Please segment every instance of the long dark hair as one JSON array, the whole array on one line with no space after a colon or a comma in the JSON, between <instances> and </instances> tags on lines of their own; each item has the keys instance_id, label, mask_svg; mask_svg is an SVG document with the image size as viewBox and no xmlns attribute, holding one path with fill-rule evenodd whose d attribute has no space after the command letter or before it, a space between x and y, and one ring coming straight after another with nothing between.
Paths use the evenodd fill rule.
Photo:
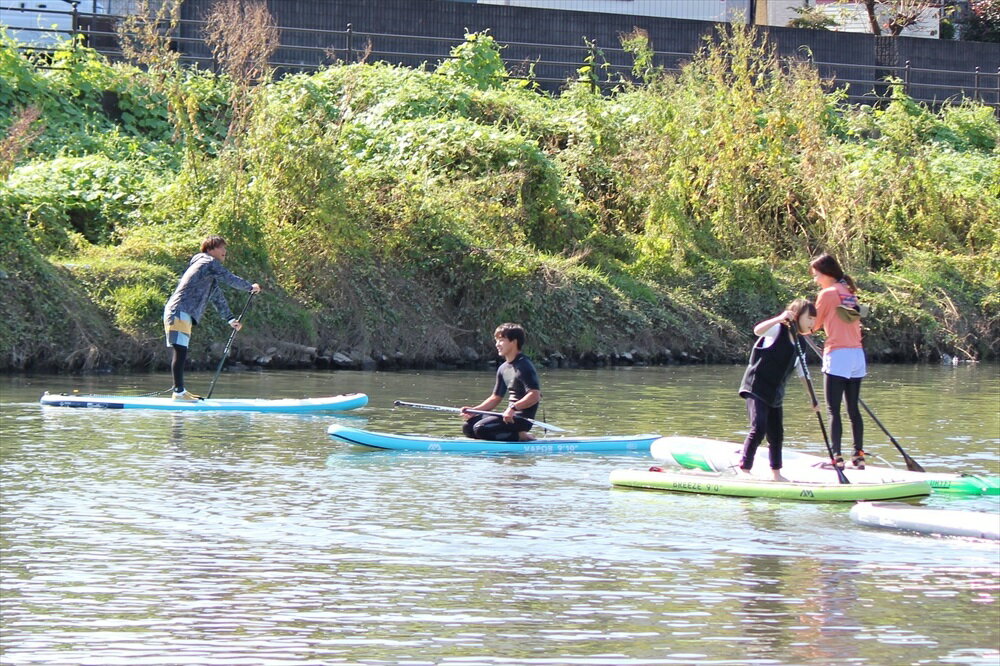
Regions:
<instances>
[{"instance_id":1,"label":"long dark hair","mask_svg":"<svg viewBox=\"0 0 1000 666\"><path fill-rule=\"evenodd\" d=\"M787 322L789 328L793 330L795 334L801 334L801 328L800 321L802 316L807 314L814 317L818 314L816 308L813 302L806 299L798 298L792 301L786 306L786 310L790 312L794 315L794 322Z\"/></svg>"},{"instance_id":2,"label":"long dark hair","mask_svg":"<svg viewBox=\"0 0 1000 666\"><path fill-rule=\"evenodd\" d=\"M857 287L853 279L843 271L836 259L831 255L827 253L823 253L811 261L810 266L818 272L833 278L838 281L842 281L846 283L849 290L853 293L857 293Z\"/></svg>"}]
</instances>

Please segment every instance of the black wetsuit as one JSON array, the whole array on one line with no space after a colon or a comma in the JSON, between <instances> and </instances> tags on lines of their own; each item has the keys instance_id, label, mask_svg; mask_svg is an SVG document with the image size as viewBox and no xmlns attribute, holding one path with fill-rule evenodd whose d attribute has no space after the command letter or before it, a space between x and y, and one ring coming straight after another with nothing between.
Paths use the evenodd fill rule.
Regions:
<instances>
[{"instance_id":1,"label":"black wetsuit","mask_svg":"<svg viewBox=\"0 0 1000 666\"><path fill-rule=\"evenodd\" d=\"M526 419L534 418L539 402L530 407L516 411L512 423L506 423L500 415L494 416L474 415L463 424L463 431L467 437L495 441L518 441L520 432L531 430L532 423ZM531 390L540 390L540 384L537 372L531 361L521 353L513 361L505 362L498 367L493 395L502 397L509 392L511 404L521 399Z\"/></svg>"},{"instance_id":2,"label":"black wetsuit","mask_svg":"<svg viewBox=\"0 0 1000 666\"><path fill-rule=\"evenodd\" d=\"M758 446L766 436L769 446L769 460L771 468L776 470L782 468L783 423L782 402L786 383L798 359L796 343L792 341L788 326L778 323L779 329L778 334L770 345L766 344L768 339L762 335L754 345L740 388L739 395L746 399L750 428L744 443L741 469L751 470Z\"/></svg>"}]
</instances>

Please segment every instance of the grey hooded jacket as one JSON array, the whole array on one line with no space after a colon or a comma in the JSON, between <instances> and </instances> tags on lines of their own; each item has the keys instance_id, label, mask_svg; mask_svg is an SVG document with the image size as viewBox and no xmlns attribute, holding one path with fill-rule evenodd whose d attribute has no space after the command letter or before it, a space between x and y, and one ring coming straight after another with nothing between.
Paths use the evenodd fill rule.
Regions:
<instances>
[{"instance_id":1,"label":"grey hooded jacket","mask_svg":"<svg viewBox=\"0 0 1000 666\"><path fill-rule=\"evenodd\" d=\"M194 255L164 309L164 318L175 316L180 312L187 312L196 325L199 321L210 300L226 321L233 319L233 315L218 284L220 280L240 290L249 292L252 288L252 284L228 271L220 261L205 253L199 253Z\"/></svg>"}]
</instances>

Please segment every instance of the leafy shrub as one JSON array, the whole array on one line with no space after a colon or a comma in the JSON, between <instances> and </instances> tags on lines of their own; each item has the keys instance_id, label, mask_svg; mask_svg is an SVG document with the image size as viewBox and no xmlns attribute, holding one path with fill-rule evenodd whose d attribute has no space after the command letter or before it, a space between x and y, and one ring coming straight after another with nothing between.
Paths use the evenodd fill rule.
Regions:
<instances>
[{"instance_id":1,"label":"leafy shrub","mask_svg":"<svg viewBox=\"0 0 1000 666\"><path fill-rule=\"evenodd\" d=\"M8 187L16 194L15 203L25 216L25 221L35 233L34 239L47 253L72 250L77 244L69 239L75 233L91 244L114 243L116 230L128 224L145 201L149 181L145 174L134 165L115 162L100 154L84 157L66 157L48 161L40 161L20 167L10 177Z\"/></svg>"},{"instance_id":2,"label":"leafy shrub","mask_svg":"<svg viewBox=\"0 0 1000 666\"><path fill-rule=\"evenodd\" d=\"M454 78L464 83L480 89L496 88L502 85L508 76L501 54L501 47L490 34L484 33L466 33L465 42L451 49L451 58L442 62L437 68L436 73L443 76Z\"/></svg>"},{"instance_id":3,"label":"leafy shrub","mask_svg":"<svg viewBox=\"0 0 1000 666\"><path fill-rule=\"evenodd\" d=\"M804 29L824 30L828 30L838 25L836 20L817 6L805 6L801 7L791 7L792 11L797 15L788 22L788 27Z\"/></svg>"},{"instance_id":4,"label":"leafy shrub","mask_svg":"<svg viewBox=\"0 0 1000 666\"><path fill-rule=\"evenodd\" d=\"M962 38L968 40L990 42L1000 42L1000 0L969 0L969 15L962 32Z\"/></svg>"},{"instance_id":5,"label":"leafy shrub","mask_svg":"<svg viewBox=\"0 0 1000 666\"><path fill-rule=\"evenodd\" d=\"M117 327L124 332L139 337L145 337L156 331L156 325L162 317L163 306L168 295L159 289L149 285L127 285L114 288L109 294L108 299L114 312L114 320Z\"/></svg>"},{"instance_id":6,"label":"leafy shrub","mask_svg":"<svg viewBox=\"0 0 1000 666\"><path fill-rule=\"evenodd\" d=\"M230 114L228 78L180 67L153 73L106 61L83 47L57 55L61 68L51 71L0 43L0 127L7 128L22 107L39 107L46 132L23 151L9 181L0 186L0 218L13 229L0 268L47 292L36 311L29 298L3 304L5 316L21 327L0 329L0 344L38 338L30 349L0 355L9 368L71 339L74 368L101 360L87 350L104 345L121 359L154 358L160 306L203 235L221 232L230 242L229 268L268 285L254 309L266 328L254 333L372 353L455 356L464 345L481 345L483 322L514 318L540 333L539 348L594 354L635 346L684 350L714 359L743 358L748 325L775 312L792 296L813 291L803 265L818 250L832 251L865 284L883 317L869 323L874 357L928 357L928 350L963 347L969 354L996 355L987 345L972 344L965 331L995 336L997 298L982 290L999 254L1000 172L995 168L1000 126L988 107L971 103L935 111L917 104L898 85L885 108L847 107L843 92L828 92L811 64L781 58L753 31L736 27L714 36L678 76L656 71L641 33L624 36L645 86L624 84L597 94L608 82L596 47L581 67L587 85L570 85L557 97L509 82L491 36L472 37L435 71L363 64L334 66L257 85L242 141L224 141ZM84 316L61 328L63 293ZM936 286L925 294L902 290L906 280ZM931 305L948 296L960 313Z\"/></svg>"},{"instance_id":7,"label":"leafy shrub","mask_svg":"<svg viewBox=\"0 0 1000 666\"><path fill-rule=\"evenodd\" d=\"M1000 125L990 107L973 103L965 102L959 105L945 106L940 112L942 125L948 129L955 138L953 147L959 150L976 149L984 151L993 151L1000 143Z\"/></svg>"}]
</instances>

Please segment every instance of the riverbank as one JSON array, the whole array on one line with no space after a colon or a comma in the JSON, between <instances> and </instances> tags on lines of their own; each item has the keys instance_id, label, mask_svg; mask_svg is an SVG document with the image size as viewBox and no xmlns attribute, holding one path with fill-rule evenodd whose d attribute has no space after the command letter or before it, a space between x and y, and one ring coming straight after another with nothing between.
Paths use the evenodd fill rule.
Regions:
<instances>
[{"instance_id":1,"label":"riverbank","mask_svg":"<svg viewBox=\"0 0 1000 666\"><path fill-rule=\"evenodd\" d=\"M0 57L0 125L7 130L0 201L0 370L163 369L168 361L159 322L163 304L202 236L218 232L230 241L228 268L265 286L234 345L237 361L262 367L401 368L473 366L491 360L492 329L503 320L525 324L532 357L570 365L744 362L755 322L779 311L791 298L815 294L807 269L810 256L833 251L859 283L873 314L865 320L866 350L873 361L996 360L1000 335L1000 307L995 288L1000 271L996 220L1000 218L1000 126L988 107L969 105L930 112L900 94L886 108L844 107L805 63L781 63L752 31L723 34L676 77L643 67L644 42L633 35L640 87L624 83L610 96L595 95L587 80L599 63L581 63L581 77L556 97L508 79L497 47L487 36L474 36L435 72L356 62L272 81L181 69L153 49L145 67L109 63L85 48L70 49L55 58L60 68L44 69L3 42ZM229 331L210 311L191 345L191 367L213 367ZM228 292L234 310L244 296Z\"/></svg>"}]
</instances>

